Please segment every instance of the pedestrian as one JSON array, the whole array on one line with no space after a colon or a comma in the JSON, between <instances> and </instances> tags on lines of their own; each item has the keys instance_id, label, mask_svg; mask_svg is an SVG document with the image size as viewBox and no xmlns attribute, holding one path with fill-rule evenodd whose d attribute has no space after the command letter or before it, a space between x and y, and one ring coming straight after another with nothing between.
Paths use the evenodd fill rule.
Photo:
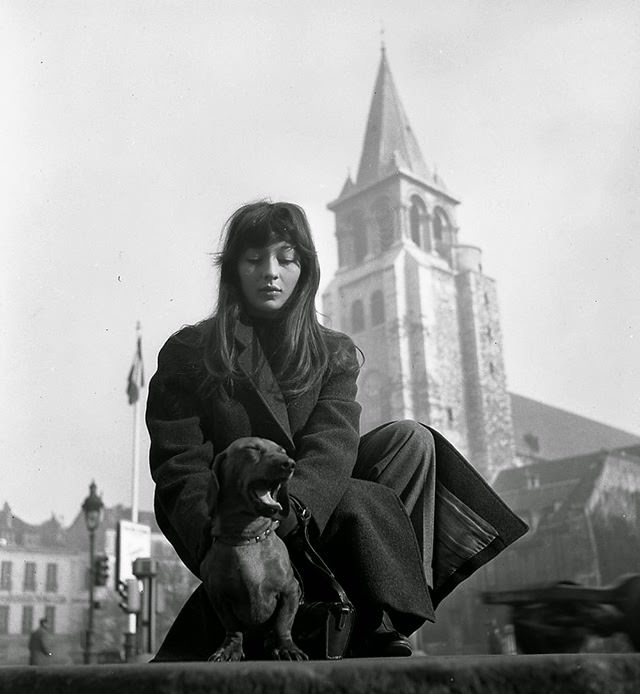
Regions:
<instances>
[{"instance_id":1,"label":"pedestrian","mask_svg":"<svg viewBox=\"0 0 640 694\"><path fill-rule=\"evenodd\" d=\"M31 633L28 646L30 657L29 661L30 665L43 665L50 664L53 658L51 638L49 630L49 625L47 617L40 619L38 628Z\"/></svg>"},{"instance_id":2,"label":"pedestrian","mask_svg":"<svg viewBox=\"0 0 640 694\"><path fill-rule=\"evenodd\" d=\"M155 507L158 524L189 569L204 582L189 599L172 626L154 660L206 660L225 636L206 594L206 556L211 543L211 524L206 501L214 456L240 437L257 436L278 442L297 463L289 493L311 511L310 532L314 544L346 590L358 613L353 655L366 656L407 656L413 651L408 637L427 620L435 621L435 607L454 587L525 532L527 526L512 514L461 454L439 433L420 423L408 420L386 423L360 437L356 379L363 359L349 336L321 326L314 307L321 274L305 211L292 203L263 201L242 206L229 218L217 263L220 273L217 307L212 316L171 336L160 351L157 370L150 383L146 418L151 440L150 465L155 487ZM293 510L277 530L285 542L296 534L297 518Z\"/></svg>"},{"instance_id":3,"label":"pedestrian","mask_svg":"<svg viewBox=\"0 0 640 694\"><path fill-rule=\"evenodd\" d=\"M488 645L489 654L503 654L503 638L501 630L497 623L496 619L491 619L487 629Z\"/></svg>"}]
</instances>

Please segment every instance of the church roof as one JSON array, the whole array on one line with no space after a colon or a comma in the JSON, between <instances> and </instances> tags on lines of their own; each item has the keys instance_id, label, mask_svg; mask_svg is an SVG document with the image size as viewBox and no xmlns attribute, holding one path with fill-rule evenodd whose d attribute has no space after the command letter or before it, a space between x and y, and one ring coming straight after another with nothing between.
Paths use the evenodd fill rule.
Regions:
<instances>
[{"instance_id":1,"label":"church roof","mask_svg":"<svg viewBox=\"0 0 640 694\"><path fill-rule=\"evenodd\" d=\"M549 460L572 457L597 451L640 445L640 435L628 432L550 405L516 394L510 393L516 448L518 454L535 458ZM534 449L527 445L527 441L534 444Z\"/></svg>"},{"instance_id":2,"label":"church roof","mask_svg":"<svg viewBox=\"0 0 640 694\"><path fill-rule=\"evenodd\" d=\"M362 187L380 180L400 169L408 171L428 182L435 181L426 164L397 92L383 46L381 58L368 118L361 157L356 180L356 187ZM439 188L443 183L438 179Z\"/></svg>"},{"instance_id":3,"label":"church roof","mask_svg":"<svg viewBox=\"0 0 640 694\"><path fill-rule=\"evenodd\" d=\"M9 545L14 546L22 546L31 548L62 547L66 545L65 533L59 521L53 513L49 519L37 525L27 523L13 513L6 500L0 512L0 547Z\"/></svg>"},{"instance_id":4,"label":"church roof","mask_svg":"<svg viewBox=\"0 0 640 694\"><path fill-rule=\"evenodd\" d=\"M54 515L49 519L37 525L29 524L13 514L9 505L6 501L0 509L0 547L7 545L32 549L43 549L64 548L70 551L80 551L87 548L89 540L83 513L80 510L69 527L64 528ZM120 505L104 508L104 516L97 532L97 546L104 546L104 534L106 530L115 530L119 520L129 520L131 516L130 508ZM161 534L153 511L139 510L139 523L150 526L152 534Z\"/></svg>"},{"instance_id":5,"label":"church roof","mask_svg":"<svg viewBox=\"0 0 640 694\"><path fill-rule=\"evenodd\" d=\"M534 498L539 505L545 500L564 500L586 476L592 480L599 475L603 465L609 454L603 451L599 451L583 456L577 456L561 460L544 460L520 467L505 468L499 472L492 486L501 495L516 494L527 499L527 504L516 504L519 509L532 506Z\"/></svg>"},{"instance_id":6,"label":"church roof","mask_svg":"<svg viewBox=\"0 0 640 694\"><path fill-rule=\"evenodd\" d=\"M493 484L494 489L514 512L529 522L536 516L540 519L539 527L566 522L575 511L581 511L585 509L598 486L606 466L611 465L615 470L620 464L629 463L636 478L640 478L640 447L632 446L610 451L599 451L588 454L564 459L539 461L528 465L501 470ZM532 539L532 533L528 539Z\"/></svg>"}]
</instances>

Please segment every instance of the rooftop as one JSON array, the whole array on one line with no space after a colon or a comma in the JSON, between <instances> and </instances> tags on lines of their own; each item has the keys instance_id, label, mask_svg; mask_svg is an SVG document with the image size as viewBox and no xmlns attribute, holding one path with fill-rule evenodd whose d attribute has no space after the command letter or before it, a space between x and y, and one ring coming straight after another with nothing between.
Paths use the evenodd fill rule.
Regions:
<instances>
[{"instance_id":1,"label":"rooftop","mask_svg":"<svg viewBox=\"0 0 640 694\"><path fill-rule=\"evenodd\" d=\"M634 446L640 447L640 435L625 431L594 420L514 393L510 393L516 448L517 454L548 460L573 457L602 450L608 450Z\"/></svg>"}]
</instances>

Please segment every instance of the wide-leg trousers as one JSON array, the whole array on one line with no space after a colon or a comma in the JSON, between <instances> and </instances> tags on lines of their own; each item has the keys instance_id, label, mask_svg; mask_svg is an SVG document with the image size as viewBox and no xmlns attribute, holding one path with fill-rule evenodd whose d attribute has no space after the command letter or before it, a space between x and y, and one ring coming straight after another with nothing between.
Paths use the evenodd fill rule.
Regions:
<instances>
[{"instance_id":1,"label":"wide-leg trousers","mask_svg":"<svg viewBox=\"0 0 640 694\"><path fill-rule=\"evenodd\" d=\"M436 480L435 444L431 432L418 422L409 419L384 424L361 436L353 477L376 482L394 490L403 504L411 521L422 557L425 577L428 586L433 587L433 573L432 569Z\"/></svg>"}]
</instances>

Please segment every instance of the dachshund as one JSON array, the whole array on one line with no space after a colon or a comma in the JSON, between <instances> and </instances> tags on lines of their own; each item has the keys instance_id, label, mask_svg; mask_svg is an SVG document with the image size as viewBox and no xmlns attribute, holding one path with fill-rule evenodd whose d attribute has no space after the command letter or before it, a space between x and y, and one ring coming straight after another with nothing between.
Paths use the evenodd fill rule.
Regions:
<instances>
[{"instance_id":1,"label":"dachshund","mask_svg":"<svg viewBox=\"0 0 640 694\"><path fill-rule=\"evenodd\" d=\"M277 516L285 518L291 509L286 484L293 474L295 463L280 446L269 440L253 437L239 438L214 458L212 469L212 484L208 500L212 523L212 544L200 567L208 596L226 632L222 645L209 658L209 662L236 661L244 659L243 640L249 630L262 629L266 634L264 644L267 657L276 660L308 660L307 655L293 643L291 630L300 601L301 589L293 570L286 546L275 531L279 523Z\"/></svg>"}]
</instances>

